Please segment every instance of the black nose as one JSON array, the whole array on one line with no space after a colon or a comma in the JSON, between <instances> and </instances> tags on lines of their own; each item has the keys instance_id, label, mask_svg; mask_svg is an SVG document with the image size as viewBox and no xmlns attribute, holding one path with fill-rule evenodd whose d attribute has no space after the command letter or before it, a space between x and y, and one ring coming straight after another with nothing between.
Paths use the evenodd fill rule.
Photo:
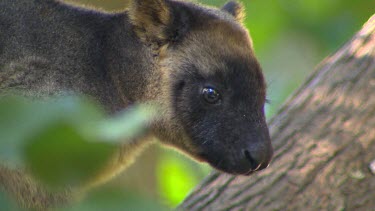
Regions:
<instances>
[{"instance_id":1,"label":"black nose","mask_svg":"<svg viewBox=\"0 0 375 211\"><path fill-rule=\"evenodd\" d=\"M246 149L244 150L243 151L243 155L244 157L250 165L252 171L258 171L267 168L269 164L270 160L271 159L267 159L267 157L271 157L273 155L269 156L269 152L263 151L259 151L257 152Z\"/></svg>"}]
</instances>

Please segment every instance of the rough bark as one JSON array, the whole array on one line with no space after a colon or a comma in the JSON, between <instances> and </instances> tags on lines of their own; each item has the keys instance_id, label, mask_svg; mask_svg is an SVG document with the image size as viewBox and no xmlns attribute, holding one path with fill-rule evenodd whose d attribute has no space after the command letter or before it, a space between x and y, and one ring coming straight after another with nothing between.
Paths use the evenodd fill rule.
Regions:
<instances>
[{"instance_id":1,"label":"rough bark","mask_svg":"<svg viewBox=\"0 0 375 211\"><path fill-rule=\"evenodd\" d=\"M268 169L255 174L249 177L231 176L218 173L214 173L198 186L179 208L186 210L357 210L375 210L375 175L368 166L375 160L375 14L354 37L336 53L323 61L305 83L281 109L269 123L275 154L273 161Z\"/></svg>"}]
</instances>

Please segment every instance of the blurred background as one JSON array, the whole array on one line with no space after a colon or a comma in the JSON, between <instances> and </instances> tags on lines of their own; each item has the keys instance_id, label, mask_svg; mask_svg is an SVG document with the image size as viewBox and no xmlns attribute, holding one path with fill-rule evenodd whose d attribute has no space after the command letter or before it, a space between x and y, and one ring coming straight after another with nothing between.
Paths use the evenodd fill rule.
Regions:
<instances>
[{"instance_id":1,"label":"blurred background","mask_svg":"<svg viewBox=\"0 0 375 211\"><path fill-rule=\"evenodd\" d=\"M375 12L375 0L363 0L357 1L347 0L253 0L251 1L242 1L246 9L245 25L250 31L254 44L256 54L263 68L268 85L268 98L271 102L266 107L268 119L272 117L280 106L286 99L304 80L313 70L316 65L328 55L333 53L352 37L355 32L360 29L361 25ZM111 182L106 186L121 187L136 197L141 197L160 203L167 208L176 207L186 196L211 170L209 166L196 163L178 152L158 146L153 145L144 152L131 168ZM72 2L109 11L122 10L127 6L127 0L68 0ZM220 7L225 4L226 0L200 0L199 3Z\"/></svg>"}]
</instances>

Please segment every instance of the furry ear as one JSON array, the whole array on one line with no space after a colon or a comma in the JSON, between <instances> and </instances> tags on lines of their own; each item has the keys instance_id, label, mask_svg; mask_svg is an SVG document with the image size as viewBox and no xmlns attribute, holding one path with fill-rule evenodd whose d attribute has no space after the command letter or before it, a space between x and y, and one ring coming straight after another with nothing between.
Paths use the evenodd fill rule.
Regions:
<instances>
[{"instance_id":1,"label":"furry ear","mask_svg":"<svg viewBox=\"0 0 375 211\"><path fill-rule=\"evenodd\" d=\"M137 36L145 43L152 46L153 49L157 51L161 47L166 44L175 43L181 40L188 30L190 25L190 13L183 7L183 3L177 1L161 0L132 0L128 12L130 20L134 27ZM170 4L174 4L173 8Z\"/></svg>"},{"instance_id":2,"label":"furry ear","mask_svg":"<svg viewBox=\"0 0 375 211\"><path fill-rule=\"evenodd\" d=\"M167 39L166 30L171 21L171 13L170 9L165 0L132 0L128 11L129 17L132 24L134 25L136 33L142 41L153 43L158 43L159 45Z\"/></svg>"},{"instance_id":3,"label":"furry ear","mask_svg":"<svg viewBox=\"0 0 375 211\"><path fill-rule=\"evenodd\" d=\"M238 22L242 22L245 16L244 8L242 4L236 1L229 1L229 2L225 4L222 8L222 10L232 15Z\"/></svg>"}]
</instances>

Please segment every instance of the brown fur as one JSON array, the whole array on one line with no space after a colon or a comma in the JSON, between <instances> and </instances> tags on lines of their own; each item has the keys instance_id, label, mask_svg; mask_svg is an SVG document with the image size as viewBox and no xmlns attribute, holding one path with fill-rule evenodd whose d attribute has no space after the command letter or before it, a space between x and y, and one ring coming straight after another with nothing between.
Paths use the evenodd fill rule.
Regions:
<instances>
[{"instance_id":1,"label":"brown fur","mask_svg":"<svg viewBox=\"0 0 375 211\"><path fill-rule=\"evenodd\" d=\"M230 1L225 5L224 6L222 9L227 11L229 13L233 15L238 22L243 22L243 21L245 17L245 13L244 6L240 3L234 1Z\"/></svg>"},{"instance_id":2,"label":"brown fur","mask_svg":"<svg viewBox=\"0 0 375 211\"><path fill-rule=\"evenodd\" d=\"M165 32L166 27L170 22L170 12L167 7L166 2L161 0L156 0L154 1L132 1L128 10L129 15L131 23L134 25L134 29L140 39L145 42L150 43L161 42L167 39Z\"/></svg>"},{"instance_id":3,"label":"brown fur","mask_svg":"<svg viewBox=\"0 0 375 211\"><path fill-rule=\"evenodd\" d=\"M0 187L7 192L12 194L12 197L18 204L27 209L44 210L48 207L62 206L72 202L75 194L71 190L67 188L59 192L49 192L44 189L42 185L33 178L25 174L24 171L7 168L7 167L0 165Z\"/></svg>"}]
</instances>

